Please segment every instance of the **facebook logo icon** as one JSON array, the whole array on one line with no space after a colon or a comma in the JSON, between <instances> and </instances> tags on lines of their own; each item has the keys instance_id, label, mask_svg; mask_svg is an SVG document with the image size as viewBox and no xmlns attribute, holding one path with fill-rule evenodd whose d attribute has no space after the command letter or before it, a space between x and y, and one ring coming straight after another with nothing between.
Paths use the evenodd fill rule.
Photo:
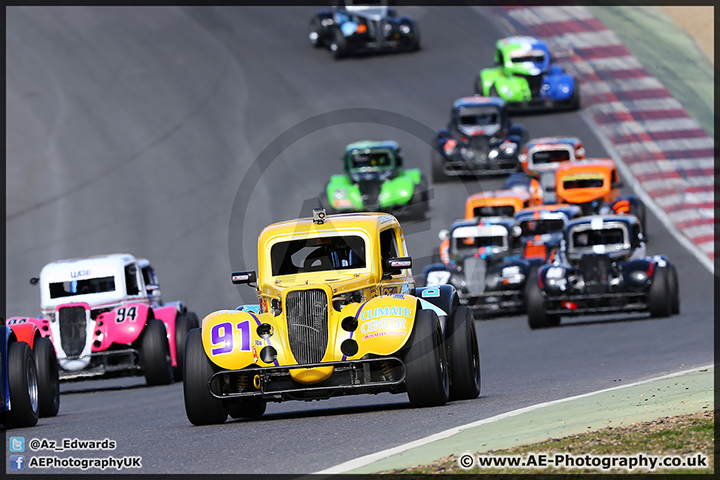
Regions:
<instances>
[{"instance_id":1,"label":"facebook logo icon","mask_svg":"<svg viewBox=\"0 0 720 480\"><path fill-rule=\"evenodd\" d=\"M10 459L10 469L13 470L24 470L25 466L25 464L24 455L11 455L9 461Z\"/></svg>"},{"instance_id":2,"label":"facebook logo icon","mask_svg":"<svg viewBox=\"0 0 720 480\"><path fill-rule=\"evenodd\" d=\"M9 442L9 450L12 452L24 452L25 446L25 441L24 437L10 437Z\"/></svg>"}]
</instances>

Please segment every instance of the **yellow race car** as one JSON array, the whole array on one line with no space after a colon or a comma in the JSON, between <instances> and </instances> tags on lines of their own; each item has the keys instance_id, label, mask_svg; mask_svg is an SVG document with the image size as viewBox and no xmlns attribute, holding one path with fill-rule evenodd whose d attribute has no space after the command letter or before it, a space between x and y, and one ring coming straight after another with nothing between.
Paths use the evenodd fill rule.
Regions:
<instances>
[{"instance_id":1,"label":"yellow race car","mask_svg":"<svg viewBox=\"0 0 720 480\"><path fill-rule=\"evenodd\" d=\"M200 328L189 331L185 345L184 398L188 420L195 425L223 423L227 418L258 417L264 413L267 401L324 399L339 395L388 392L407 392L411 405L418 407L443 405L450 399L475 399L480 393L480 361L476 330L471 310L459 304L457 293L450 284L416 289L401 225L393 215L370 213L327 215L323 209L315 209L313 217L269 225L260 234L258 244L258 270L232 273L233 284L247 284L256 288L260 305L241 306L236 309L216 311L203 318Z\"/></svg>"}]
</instances>

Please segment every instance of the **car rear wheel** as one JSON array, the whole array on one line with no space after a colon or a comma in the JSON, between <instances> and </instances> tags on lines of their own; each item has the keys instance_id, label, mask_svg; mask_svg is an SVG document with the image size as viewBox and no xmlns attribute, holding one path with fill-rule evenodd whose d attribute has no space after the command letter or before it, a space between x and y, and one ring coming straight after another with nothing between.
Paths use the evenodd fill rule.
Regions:
<instances>
[{"instance_id":1,"label":"car rear wheel","mask_svg":"<svg viewBox=\"0 0 720 480\"><path fill-rule=\"evenodd\" d=\"M432 179L434 183L442 183L447 181L448 177L445 173L445 161L441 153L440 153L434 149L432 151Z\"/></svg>"},{"instance_id":2,"label":"car rear wheel","mask_svg":"<svg viewBox=\"0 0 720 480\"><path fill-rule=\"evenodd\" d=\"M258 398L252 398L248 399L243 399L225 400L225 406L228 413L232 418L256 418L260 417L265 413L266 407L266 401Z\"/></svg>"},{"instance_id":3,"label":"car rear wheel","mask_svg":"<svg viewBox=\"0 0 720 480\"><path fill-rule=\"evenodd\" d=\"M413 332L409 341L410 346L405 355L406 377L406 386L409 399L413 407L443 406L447 402L449 395L449 378L447 364L446 350L442 342L439 322L436 314L431 310L418 310L416 314Z\"/></svg>"},{"instance_id":4,"label":"car rear wheel","mask_svg":"<svg viewBox=\"0 0 720 480\"><path fill-rule=\"evenodd\" d=\"M668 278L670 274L669 268L663 267L659 267L655 265L652 282L648 296L648 307L651 317L656 318L668 317L672 311L673 301L669 287L669 283Z\"/></svg>"},{"instance_id":5,"label":"car rear wheel","mask_svg":"<svg viewBox=\"0 0 720 480\"><path fill-rule=\"evenodd\" d=\"M671 310L671 314L679 314L680 312L679 281L678 283L677 271L675 266L671 264L668 265L670 271L668 277L669 294L670 294L672 301Z\"/></svg>"},{"instance_id":6,"label":"car rear wheel","mask_svg":"<svg viewBox=\"0 0 720 480\"><path fill-rule=\"evenodd\" d=\"M421 219L425 217L426 213L429 209L429 195L427 179L422 175L420 182L414 187L414 191L408 204L411 212L411 216L418 219Z\"/></svg>"},{"instance_id":7,"label":"car rear wheel","mask_svg":"<svg viewBox=\"0 0 720 480\"><path fill-rule=\"evenodd\" d=\"M53 345L49 338L45 337L35 339L33 353L37 371L38 387L39 415L42 417L49 417L56 416L59 410L60 398L59 378L58 363L55 350Z\"/></svg>"},{"instance_id":8,"label":"car rear wheel","mask_svg":"<svg viewBox=\"0 0 720 480\"><path fill-rule=\"evenodd\" d=\"M309 38L311 45L315 48L319 48L323 46L322 29L320 23L319 17L314 17L310 23Z\"/></svg>"},{"instance_id":9,"label":"car rear wheel","mask_svg":"<svg viewBox=\"0 0 720 480\"><path fill-rule=\"evenodd\" d=\"M188 312L180 315L179 314L176 320L175 340L177 365L174 371L174 381L182 381L183 377L183 371L185 347L187 333L194 328L198 328L199 324L197 315L193 312Z\"/></svg>"},{"instance_id":10,"label":"car rear wheel","mask_svg":"<svg viewBox=\"0 0 720 480\"><path fill-rule=\"evenodd\" d=\"M186 414L189 421L195 425L221 424L225 422L228 414L222 400L212 396L208 387L208 380L215 372L215 368L208 358L203 348L202 342L201 329L197 328L191 330L187 336L184 368L183 389ZM219 390L219 380L215 379L212 387Z\"/></svg>"},{"instance_id":11,"label":"car rear wheel","mask_svg":"<svg viewBox=\"0 0 720 480\"><path fill-rule=\"evenodd\" d=\"M483 85L481 77L480 78L479 74L475 80L474 88L475 92L476 95L483 96Z\"/></svg>"},{"instance_id":12,"label":"car rear wheel","mask_svg":"<svg viewBox=\"0 0 720 480\"><path fill-rule=\"evenodd\" d=\"M450 400L464 400L477 398L481 387L480 358L475 323L471 310L466 306L462 305L457 307L448 319L447 328L447 342L449 349L450 377L451 381L449 396Z\"/></svg>"},{"instance_id":13,"label":"car rear wheel","mask_svg":"<svg viewBox=\"0 0 720 480\"><path fill-rule=\"evenodd\" d=\"M542 294L536 276L528 278L526 289L526 305L528 316L528 323L531 329L546 328L559 325L560 319L560 315L549 315L547 312L547 303L545 298Z\"/></svg>"},{"instance_id":14,"label":"car rear wheel","mask_svg":"<svg viewBox=\"0 0 720 480\"><path fill-rule=\"evenodd\" d=\"M163 385L172 383L172 367L166 330L163 322L157 319L149 319L141 335L140 344L141 365L148 385Z\"/></svg>"},{"instance_id":15,"label":"car rear wheel","mask_svg":"<svg viewBox=\"0 0 720 480\"><path fill-rule=\"evenodd\" d=\"M15 428L30 427L36 425L39 417L38 386L37 372L31 349L25 342L12 341L8 346L8 383L10 398L11 410L3 414L3 423L6 428Z\"/></svg>"}]
</instances>

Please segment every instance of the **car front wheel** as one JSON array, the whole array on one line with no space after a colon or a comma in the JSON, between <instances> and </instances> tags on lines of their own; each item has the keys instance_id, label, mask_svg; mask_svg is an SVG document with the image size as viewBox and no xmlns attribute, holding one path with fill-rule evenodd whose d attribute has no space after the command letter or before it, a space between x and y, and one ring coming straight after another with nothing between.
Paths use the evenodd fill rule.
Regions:
<instances>
[{"instance_id":1,"label":"car front wheel","mask_svg":"<svg viewBox=\"0 0 720 480\"><path fill-rule=\"evenodd\" d=\"M447 326L448 332L447 342L449 347L450 379L451 379L450 394L450 400L463 400L477 398L480 392L480 382L481 378L480 369L480 359L478 343L474 318L469 307L460 304L449 318Z\"/></svg>"},{"instance_id":2,"label":"car front wheel","mask_svg":"<svg viewBox=\"0 0 720 480\"><path fill-rule=\"evenodd\" d=\"M409 399L413 407L443 406L447 402L449 395L449 379L447 363L446 350L442 342L440 327L437 315L431 310L418 310L416 314L413 332L409 340L410 345L404 359L406 368L406 386Z\"/></svg>"},{"instance_id":3,"label":"car front wheel","mask_svg":"<svg viewBox=\"0 0 720 480\"><path fill-rule=\"evenodd\" d=\"M189 421L195 425L222 424L227 418L228 414L223 401L212 396L208 387L208 382L211 376L215 373L215 369L205 353L202 343L201 329L197 328L190 331L187 336L184 368L183 387L186 414ZM219 388L219 380L214 380L213 388Z\"/></svg>"}]
</instances>

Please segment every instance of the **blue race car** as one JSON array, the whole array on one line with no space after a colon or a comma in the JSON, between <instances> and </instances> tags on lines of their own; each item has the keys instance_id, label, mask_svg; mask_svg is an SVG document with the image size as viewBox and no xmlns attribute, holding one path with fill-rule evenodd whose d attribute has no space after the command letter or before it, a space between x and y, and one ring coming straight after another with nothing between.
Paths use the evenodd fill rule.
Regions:
<instances>
[{"instance_id":1,"label":"blue race car","mask_svg":"<svg viewBox=\"0 0 720 480\"><path fill-rule=\"evenodd\" d=\"M526 36L515 36L497 40L494 60L496 67L482 69L475 85L476 94L486 96L499 96L506 101L508 110L514 113L537 110L557 110L564 109L575 110L580 107L580 95L578 82L572 75L565 73L561 67L551 64L551 56L546 43L534 37Z\"/></svg>"}]
</instances>

